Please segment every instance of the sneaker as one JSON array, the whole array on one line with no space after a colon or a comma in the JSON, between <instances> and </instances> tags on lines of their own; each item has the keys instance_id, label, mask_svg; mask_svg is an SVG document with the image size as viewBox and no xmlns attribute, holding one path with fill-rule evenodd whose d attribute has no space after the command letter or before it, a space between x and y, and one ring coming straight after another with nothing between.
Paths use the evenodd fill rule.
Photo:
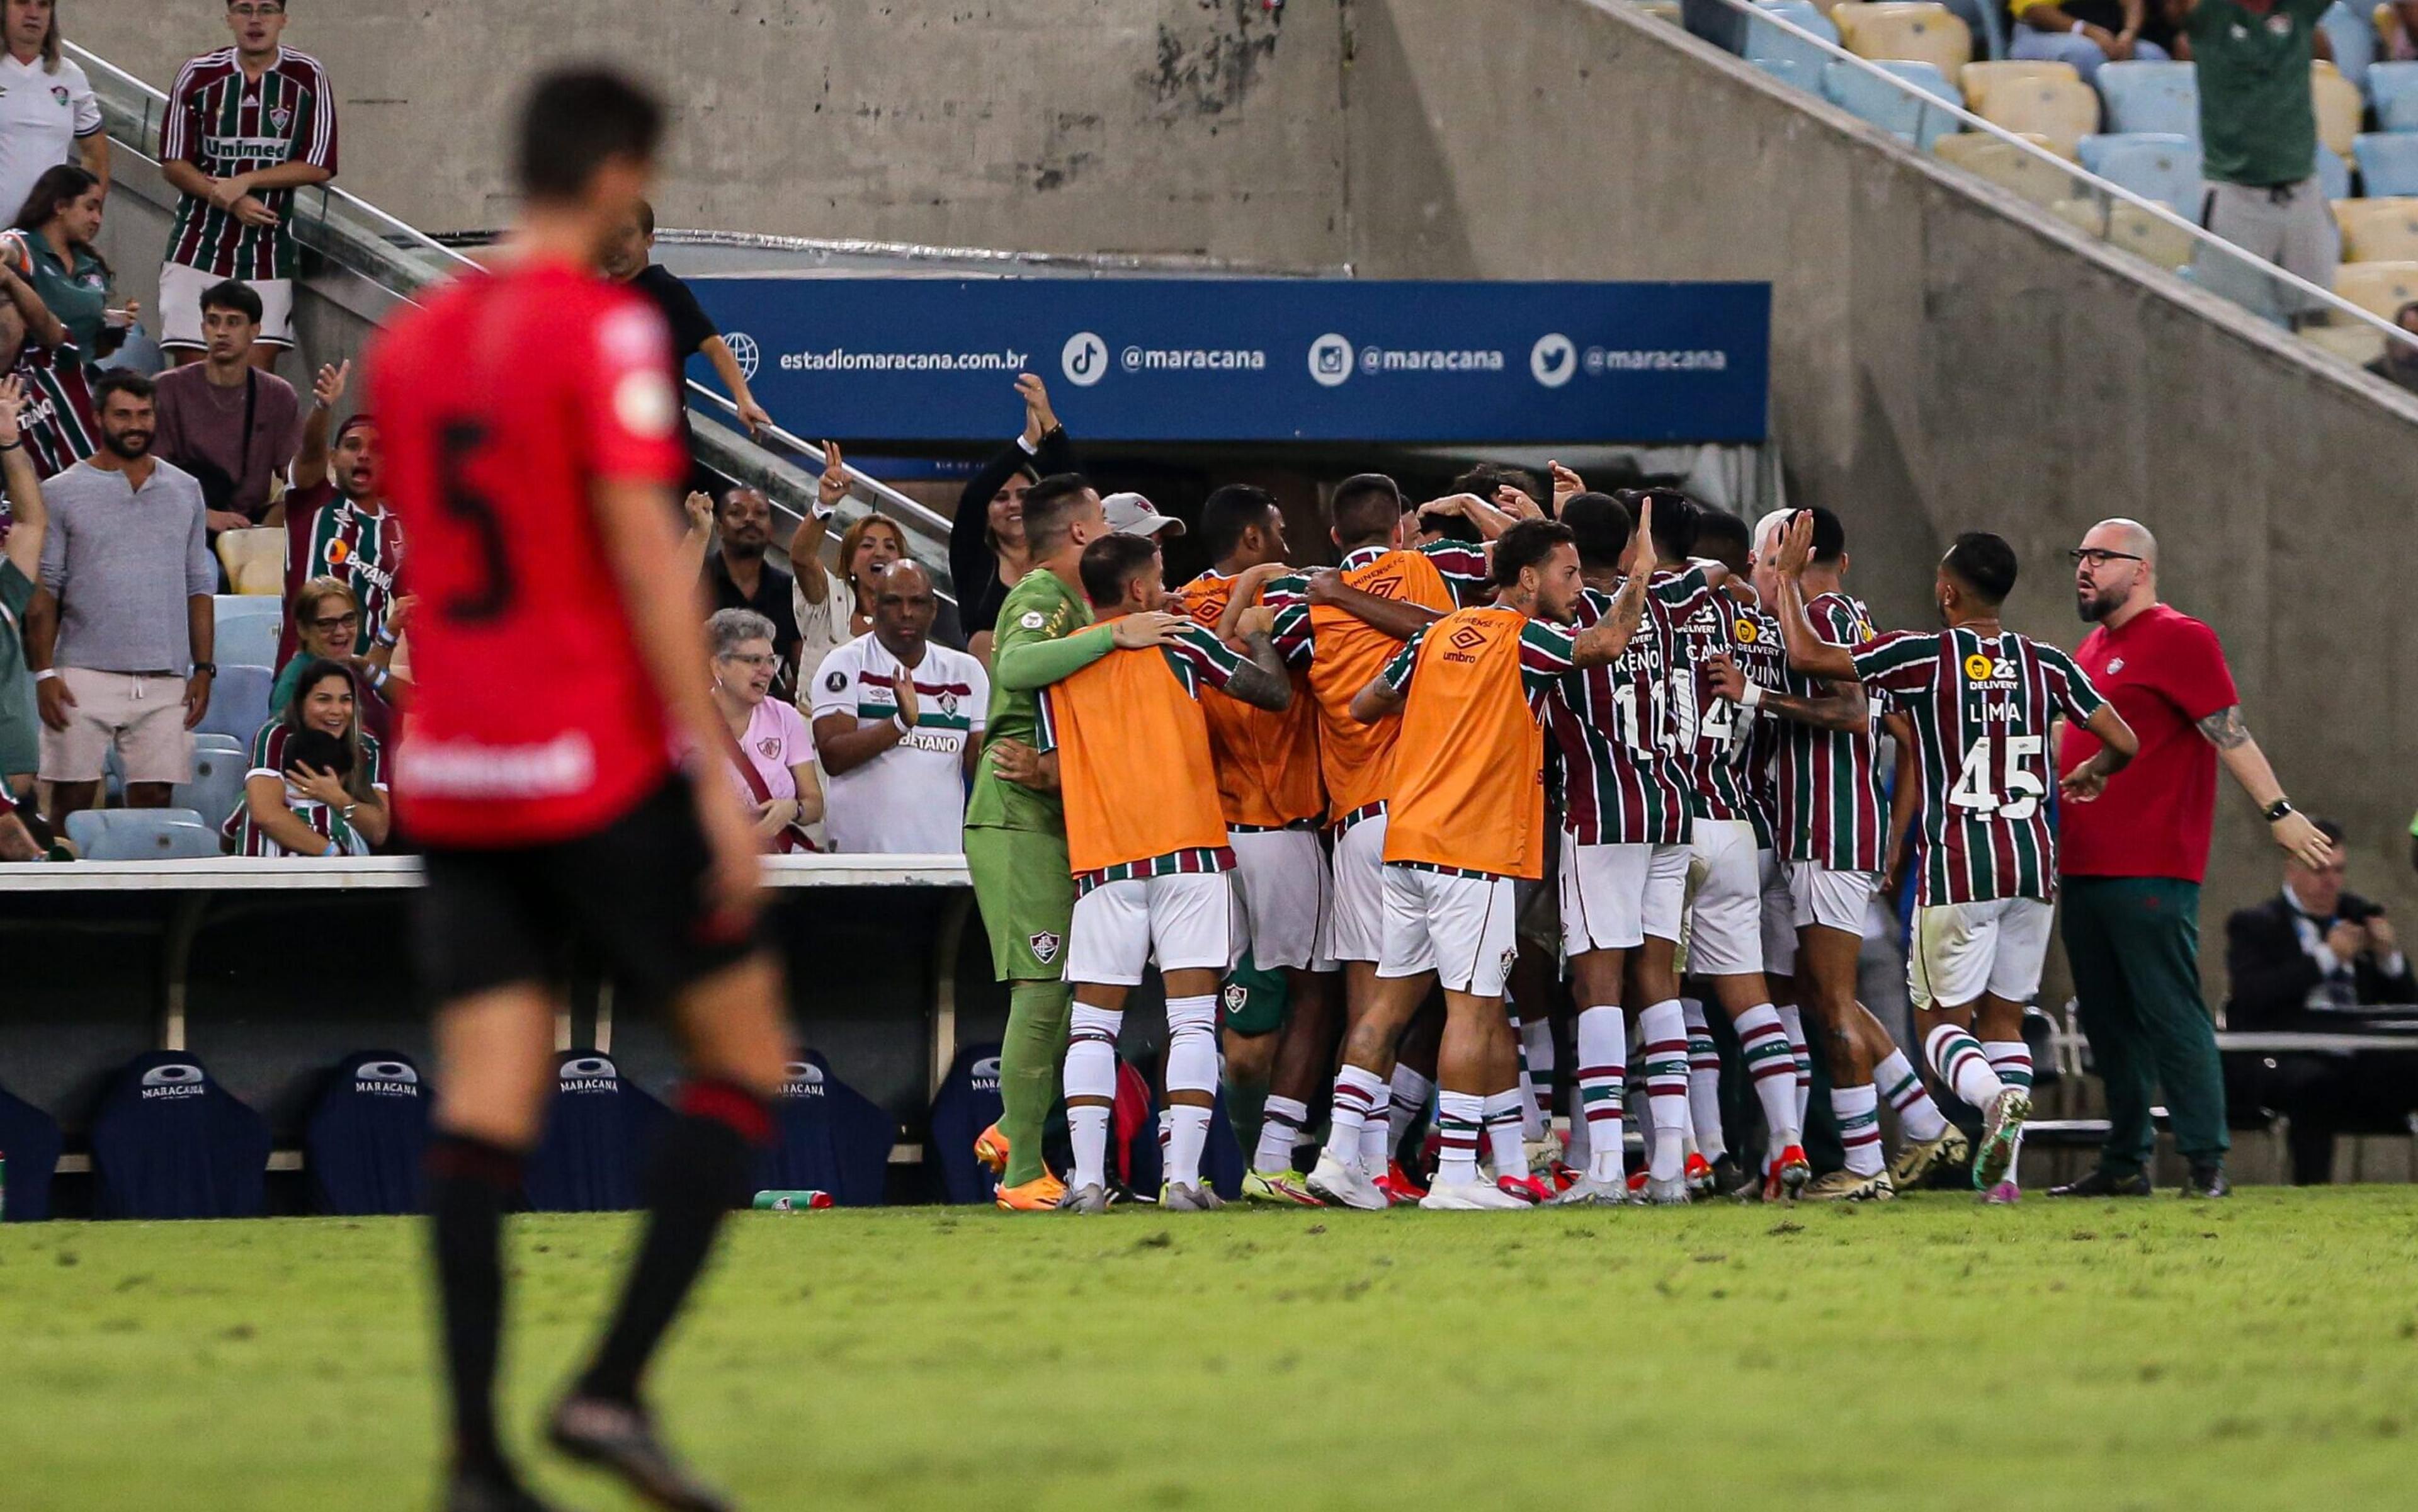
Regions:
<instances>
[{"instance_id":1,"label":"sneaker","mask_svg":"<svg viewBox=\"0 0 2418 1512\"><path fill-rule=\"evenodd\" d=\"M1692 1193L1689 1181L1684 1174L1680 1177L1665 1181L1648 1178L1645 1187L1645 1202L1648 1205L1687 1205L1692 1200Z\"/></svg>"},{"instance_id":2,"label":"sneaker","mask_svg":"<svg viewBox=\"0 0 2418 1512\"><path fill-rule=\"evenodd\" d=\"M1645 1202L1648 1175L1646 1168L1642 1168L1628 1172L1625 1178L1625 1184L1631 1200L1639 1203Z\"/></svg>"},{"instance_id":3,"label":"sneaker","mask_svg":"<svg viewBox=\"0 0 2418 1512\"><path fill-rule=\"evenodd\" d=\"M2047 1188L2046 1196L2050 1198L2145 1198L2152 1195L2153 1185L2147 1172L2135 1172L2129 1176L2115 1176L2101 1168L2074 1182Z\"/></svg>"},{"instance_id":4,"label":"sneaker","mask_svg":"<svg viewBox=\"0 0 2418 1512\"><path fill-rule=\"evenodd\" d=\"M1417 1205L1424 1210L1509 1210L1523 1209L1533 1205L1528 1199L1484 1183L1454 1184L1440 1181L1433 1184Z\"/></svg>"},{"instance_id":5,"label":"sneaker","mask_svg":"<svg viewBox=\"0 0 2418 1512\"><path fill-rule=\"evenodd\" d=\"M1303 1184L1302 1178L1293 1170L1263 1171L1255 1169L1245 1174L1240 1194L1245 1201L1315 1208L1325 1205Z\"/></svg>"},{"instance_id":6,"label":"sneaker","mask_svg":"<svg viewBox=\"0 0 2418 1512\"><path fill-rule=\"evenodd\" d=\"M1531 1205L1540 1205L1551 1200L1553 1194L1551 1188L1535 1176L1497 1178L1496 1188Z\"/></svg>"},{"instance_id":7,"label":"sneaker","mask_svg":"<svg viewBox=\"0 0 2418 1512\"><path fill-rule=\"evenodd\" d=\"M1682 1178L1691 1195L1706 1195L1715 1188L1717 1178L1713 1165L1699 1153L1691 1150L1687 1155Z\"/></svg>"},{"instance_id":8,"label":"sneaker","mask_svg":"<svg viewBox=\"0 0 2418 1512\"><path fill-rule=\"evenodd\" d=\"M2232 1196L2232 1189L2222 1166L2210 1164L2193 1166L2182 1188L2182 1195L2188 1198L2223 1199Z\"/></svg>"},{"instance_id":9,"label":"sneaker","mask_svg":"<svg viewBox=\"0 0 2418 1512\"><path fill-rule=\"evenodd\" d=\"M1390 1162L1387 1172L1375 1179L1375 1184L1385 1192L1395 1205L1415 1204L1426 1195L1427 1188L1421 1185L1399 1162Z\"/></svg>"},{"instance_id":10,"label":"sneaker","mask_svg":"<svg viewBox=\"0 0 2418 1512\"><path fill-rule=\"evenodd\" d=\"M2014 1205L2019 1201L2021 1194L2018 1186L2013 1180L2002 1180L1989 1189L1982 1197L1982 1203L1989 1205Z\"/></svg>"},{"instance_id":11,"label":"sneaker","mask_svg":"<svg viewBox=\"0 0 2418 1512\"><path fill-rule=\"evenodd\" d=\"M1912 1189L1935 1169L1963 1165L1970 1159L1970 1144L1963 1131L1951 1123L1940 1136L1931 1140L1907 1142L1889 1167L1893 1184L1900 1189Z\"/></svg>"},{"instance_id":12,"label":"sneaker","mask_svg":"<svg viewBox=\"0 0 2418 1512\"><path fill-rule=\"evenodd\" d=\"M1362 1211L1383 1211L1392 1205L1386 1193L1355 1167L1346 1166L1330 1154L1324 1152L1305 1183L1308 1191L1326 1204L1341 1206Z\"/></svg>"},{"instance_id":13,"label":"sneaker","mask_svg":"<svg viewBox=\"0 0 2418 1512\"><path fill-rule=\"evenodd\" d=\"M570 1458L618 1476L638 1497L669 1512L728 1512L732 1504L717 1491L701 1484L677 1462L657 1436L648 1413L635 1404L575 1396L562 1401L548 1423L547 1437L554 1446Z\"/></svg>"},{"instance_id":14,"label":"sneaker","mask_svg":"<svg viewBox=\"0 0 2418 1512\"><path fill-rule=\"evenodd\" d=\"M2010 1176L2022 1129L2030 1112L2029 1092L2021 1087L2006 1087L1987 1112L1981 1149L1973 1168L1973 1184L1977 1190L1987 1190Z\"/></svg>"},{"instance_id":15,"label":"sneaker","mask_svg":"<svg viewBox=\"0 0 2418 1512\"><path fill-rule=\"evenodd\" d=\"M1162 1184L1157 1204L1163 1212L1187 1213L1215 1211L1224 1205L1223 1199L1205 1184Z\"/></svg>"},{"instance_id":16,"label":"sneaker","mask_svg":"<svg viewBox=\"0 0 2418 1512\"><path fill-rule=\"evenodd\" d=\"M995 1122L978 1136L973 1147L973 1153L977 1161L992 1171L995 1176L1003 1174L1009 1158L1010 1143Z\"/></svg>"},{"instance_id":17,"label":"sneaker","mask_svg":"<svg viewBox=\"0 0 2418 1512\"><path fill-rule=\"evenodd\" d=\"M1760 1184L1760 1175L1747 1171L1734 1153L1727 1153L1711 1163L1713 1192L1733 1193L1742 1184Z\"/></svg>"},{"instance_id":18,"label":"sneaker","mask_svg":"<svg viewBox=\"0 0 2418 1512\"><path fill-rule=\"evenodd\" d=\"M1059 1211L1080 1215L1102 1215L1110 1210L1110 1197L1104 1185L1093 1184L1079 1189L1068 1188L1059 1203Z\"/></svg>"},{"instance_id":19,"label":"sneaker","mask_svg":"<svg viewBox=\"0 0 2418 1512\"><path fill-rule=\"evenodd\" d=\"M1801 1195L1812 1177L1810 1160L1800 1144L1789 1144L1769 1163L1762 1194L1765 1201L1794 1201Z\"/></svg>"},{"instance_id":20,"label":"sneaker","mask_svg":"<svg viewBox=\"0 0 2418 1512\"><path fill-rule=\"evenodd\" d=\"M1556 1194L1568 1190L1581 1179L1584 1173L1577 1168L1558 1159L1553 1163L1548 1170L1538 1173L1539 1177L1551 1190Z\"/></svg>"},{"instance_id":21,"label":"sneaker","mask_svg":"<svg viewBox=\"0 0 2418 1512\"><path fill-rule=\"evenodd\" d=\"M1565 1152L1563 1142L1557 1132L1549 1128L1539 1139L1523 1141L1523 1155L1528 1174L1541 1177L1562 1162Z\"/></svg>"},{"instance_id":22,"label":"sneaker","mask_svg":"<svg viewBox=\"0 0 2418 1512\"><path fill-rule=\"evenodd\" d=\"M474 1474L457 1470L449 1477L441 1505L443 1512L554 1512L553 1504L545 1503L528 1490L509 1470L484 1474Z\"/></svg>"},{"instance_id":23,"label":"sneaker","mask_svg":"<svg viewBox=\"0 0 2418 1512\"><path fill-rule=\"evenodd\" d=\"M1066 1193L1064 1182L1045 1171L1043 1175L1031 1182L1013 1186L1000 1186L995 1193L995 1204L1002 1210L1016 1212L1049 1211L1064 1203Z\"/></svg>"},{"instance_id":24,"label":"sneaker","mask_svg":"<svg viewBox=\"0 0 2418 1512\"><path fill-rule=\"evenodd\" d=\"M1582 1174L1573 1184L1551 1199L1551 1206L1621 1206L1629 1204L1630 1199L1626 1184L1619 1181L1604 1182Z\"/></svg>"},{"instance_id":25,"label":"sneaker","mask_svg":"<svg viewBox=\"0 0 2418 1512\"><path fill-rule=\"evenodd\" d=\"M1887 1169L1863 1177L1842 1169L1828 1173L1810 1182L1799 1194L1803 1199L1814 1201L1873 1201L1892 1199L1897 1193Z\"/></svg>"}]
</instances>

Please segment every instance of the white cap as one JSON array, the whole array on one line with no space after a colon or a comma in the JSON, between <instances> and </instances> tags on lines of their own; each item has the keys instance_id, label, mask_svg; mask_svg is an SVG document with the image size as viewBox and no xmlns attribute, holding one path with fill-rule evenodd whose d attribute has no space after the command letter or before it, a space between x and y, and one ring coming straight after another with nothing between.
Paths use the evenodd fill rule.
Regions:
<instances>
[{"instance_id":1,"label":"white cap","mask_svg":"<svg viewBox=\"0 0 2418 1512\"><path fill-rule=\"evenodd\" d=\"M1185 534L1186 527L1180 519L1160 513L1143 495L1132 492L1119 492L1108 496L1101 501L1106 520L1111 531L1145 537Z\"/></svg>"}]
</instances>

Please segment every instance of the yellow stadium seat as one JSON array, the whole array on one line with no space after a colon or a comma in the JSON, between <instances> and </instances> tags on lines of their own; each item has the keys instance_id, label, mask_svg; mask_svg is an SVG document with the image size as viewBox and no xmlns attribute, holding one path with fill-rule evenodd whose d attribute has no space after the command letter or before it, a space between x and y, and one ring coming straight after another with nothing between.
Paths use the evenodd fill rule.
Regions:
<instances>
[{"instance_id":1,"label":"yellow stadium seat","mask_svg":"<svg viewBox=\"0 0 2418 1512\"><path fill-rule=\"evenodd\" d=\"M1638 8L1660 19L1675 24L1681 24L1681 8L1675 0L1643 0Z\"/></svg>"},{"instance_id":2,"label":"yellow stadium seat","mask_svg":"<svg viewBox=\"0 0 2418 1512\"><path fill-rule=\"evenodd\" d=\"M2364 107L2360 90L2337 71L2333 64L2320 60L2312 65L2312 91L2319 139L2336 153L2346 158L2350 156L2353 141L2361 129Z\"/></svg>"},{"instance_id":3,"label":"yellow stadium seat","mask_svg":"<svg viewBox=\"0 0 2418 1512\"><path fill-rule=\"evenodd\" d=\"M2358 263L2418 259L2418 196L2390 196L2372 199L2351 199L2334 202L2334 212L2341 233L2343 261Z\"/></svg>"},{"instance_id":4,"label":"yellow stadium seat","mask_svg":"<svg viewBox=\"0 0 2418 1512\"><path fill-rule=\"evenodd\" d=\"M2382 356L2386 337L2366 326L2337 326L2319 325L2304 327L2299 333L2304 340L2355 365L2364 366Z\"/></svg>"},{"instance_id":5,"label":"yellow stadium seat","mask_svg":"<svg viewBox=\"0 0 2418 1512\"><path fill-rule=\"evenodd\" d=\"M2037 133L2047 138L2060 157L2074 159L2080 138L2099 130L2099 99L2094 89L2073 79L2043 77L2012 81L1993 86L1976 112L1987 120L2020 134Z\"/></svg>"},{"instance_id":6,"label":"yellow stadium seat","mask_svg":"<svg viewBox=\"0 0 2418 1512\"><path fill-rule=\"evenodd\" d=\"M2185 229L2127 202L2112 202L2104 239L2169 270L2187 267L2194 259L2195 240Z\"/></svg>"},{"instance_id":7,"label":"yellow stadium seat","mask_svg":"<svg viewBox=\"0 0 2418 1512\"><path fill-rule=\"evenodd\" d=\"M1968 63L1958 73L1957 80L1968 109L1979 113L1989 89L2006 83L2045 77L2079 82L2078 74L2072 65L2061 62L2002 60Z\"/></svg>"},{"instance_id":8,"label":"yellow stadium seat","mask_svg":"<svg viewBox=\"0 0 2418 1512\"><path fill-rule=\"evenodd\" d=\"M2392 46L2399 28L2396 11L2389 0L2375 6L2371 20L2379 40L2380 56L2388 58L2392 56Z\"/></svg>"},{"instance_id":9,"label":"yellow stadium seat","mask_svg":"<svg viewBox=\"0 0 2418 1512\"><path fill-rule=\"evenodd\" d=\"M2052 162L1983 132L1967 132L1940 137L1932 149L1938 157L2003 187L2042 206L2053 209L2074 198L2076 176L2055 166ZM2054 151L2046 138L2034 134L2024 138L2034 145Z\"/></svg>"},{"instance_id":10,"label":"yellow stadium seat","mask_svg":"<svg viewBox=\"0 0 2418 1512\"><path fill-rule=\"evenodd\" d=\"M1970 31L1965 23L1943 6L1927 0L1883 0L1832 10L1832 19L1841 30L1843 44L1850 51L1869 59L1928 62L1952 79L1972 55Z\"/></svg>"},{"instance_id":11,"label":"yellow stadium seat","mask_svg":"<svg viewBox=\"0 0 2418 1512\"><path fill-rule=\"evenodd\" d=\"M216 548L234 592L240 595L282 595L284 588L286 533L283 526L227 530L220 535Z\"/></svg>"},{"instance_id":12,"label":"yellow stadium seat","mask_svg":"<svg viewBox=\"0 0 2418 1512\"><path fill-rule=\"evenodd\" d=\"M2334 292L2347 300L2390 322L2402 305L2418 299L2418 260L2344 264L2336 274ZM2352 324L2348 317L2336 315L2336 324Z\"/></svg>"}]
</instances>

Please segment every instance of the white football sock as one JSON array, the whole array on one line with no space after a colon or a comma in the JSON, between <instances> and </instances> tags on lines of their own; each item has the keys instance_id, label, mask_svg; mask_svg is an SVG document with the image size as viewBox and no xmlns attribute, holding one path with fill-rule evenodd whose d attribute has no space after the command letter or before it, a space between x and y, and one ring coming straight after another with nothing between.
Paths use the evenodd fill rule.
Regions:
<instances>
[{"instance_id":1,"label":"white football sock","mask_svg":"<svg viewBox=\"0 0 2418 1512\"><path fill-rule=\"evenodd\" d=\"M1216 1030L1217 999L1213 994L1168 1000L1167 1013L1170 1033L1167 1053L1167 1086L1170 1096L1170 1129L1165 1178L1171 1184L1197 1186L1201 1184L1201 1164L1211 1119L1219 1073ZM1197 1103L1173 1101L1179 1092L1210 1099Z\"/></svg>"},{"instance_id":2,"label":"white football sock","mask_svg":"<svg viewBox=\"0 0 2418 1512\"><path fill-rule=\"evenodd\" d=\"M1939 1138L1947 1129L1947 1122L1902 1049L1895 1049L1875 1068L1875 1084L1896 1112L1903 1138L1916 1142L1927 1142Z\"/></svg>"},{"instance_id":3,"label":"white football sock","mask_svg":"<svg viewBox=\"0 0 2418 1512\"><path fill-rule=\"evenodd\" d=\"M1324 1153L1345 1167L1359 1168L1362 1128L1370 1111L1379 1107L1384 1087L1374 1073L1346 1063L1339 1071L1336 1082L1330 1117L1330 1136Z\"/></svg>"},{"instance_id":4,"label":"white football sock","mask_svg":"<svg viewBox=\"0 0 2418 1512\"><path fill-rule=\"evenodd\" d=\"M1700 1000L1682 998L1681 1002L1688 1036L1691 1120L1698 1151L1708 1161L1719 1161L1726 1153L1720 1091L1721 1059Z\"/></svg>"},{"instance_id":5,"label":"white football sock","mask_svg":"<svg viewBox=\"0 0 2418 1512\"><path fill-rule=\"evenodd\" d=\"M1983 1052L2003 1084L2030 1092L2033 1081L2033 1066L2028 1045L2023 1040L2007 1042L1982 1042ZM2019 1131L2011 1152L2007 1180L2016 1181L2022 1137Z\"/></svg>"},{"instance_id":6,"label":"white football sock","mask_svg":"<svg viewBox=\"0 0 2418 1512\"><path fill-rule=\"evenodd\" d=\"M1541 1015L1534 1019L1523 1019L1520 1030L1523 1057L1523 1090L1529 1094L1528 1122L1523 1123L1523 1138L1531 1140L1543 1138L1551 1120L1551 1107L1556 1055L1554 1026L1551 1018Z\"/></svg>"},{"instance_id":7,"label":"white football sock","mask_svg":"<svg viewBox=\"0 0 2418 1512\"><path fill-rule=\"evenodd\" d=\"M1573 1121L1573 1150L1584 1138L1587 1175L1595 1181L1617 1184L1625 1180L1624 1107L1627 1083L1625 1015L1617 1005L1586 1007L1577 1017L1576 1116Z\"/></svg>"},{"instance_id":8,"label":"white football sock","mask_svg":"<svg viewBox=\"0 0 2418 1512\"><path fill-rule=\"evenodd\" d=\"M1064 1091L1069 1101L1068 1115L1073 1164L1070 1185L1077 1190L1091 1186L1104 1186L1108 1133L1116 1083L1116 1040L1122 1015L1077 1003L1071 1011L1068 1046L1063 1069ZM1090 1107L1075 1104L1076 1098L1097 1099Z\"/></svg>"},{"instance_id":9,"label":"white football sock","mask_svg":"<svg viewBox=\"0 0 2418 1512\"><path fill-rule=\"evenodd\" d=\"M1800 1131L1805 1127L1812 1089L1810 1046L1803 1029L1801 1009L1796 1005L1784 1005L1774 1009L1781 1019L1794 1056L1796 1071L1796 1123Z\"/></svg>"},{"instance_id":10,"label":"white football sock","mask_svg":"<svg viewBox=\"0 0 2418 1512\"><path fill-rule=\"evenodd\" d=\"M1926 1056L1933 1069L1962 1101L1986 1113L2005 1088L1978 1041L1967 1031L1949 1023L1935 1027L1926 1037Z\"/></svg>"},{"instance_id":11,"label":"white football sock","mask_svg":"<svg viewBox=\"0 0 2418 1512\"><path fill-rule=\"evenodd\" d=\"M1870 1084L1854 1087L1832 1087L1829 1098L1844 1152L1846 1170L1857 1176L1871 1176L1882 1170L1884 1163L1881 1138L1877 1118L1877 1093Z\"/></svg>"},{"instance_id":12,"label":"white football sock","mask_svg":"<svg viewBox=\"0 0 2418 1512\"><path fill-rule=\"evenodd\" d=\"M1263 1123L1253 1158L1255 1170L1271 1173L1293 1170L1293 1153L1308 1118L1307 1104L1298 1100L1271 1095L1264 1103Z\"/></svg>"},{"instance_id":13,"label":"white football sock","mask_svg":"<svg viewBox=\"0 0 2418 1512\"><path fill-rule=\"evenodd\" d=\"M1688 1046L1684 1013L1676 999L1651 1005L1640 1015L1641 1053L1654 1136L1649 1157L1649 1173L1653 1180L1668 1182L1683 1175L1689 1127Z\"/></svg>"},{"instance_id":14,"label":"white football sock","mask_svg":"<svg viewBox=\"0 0 2418 1512\"><path fill-rule=\"evenodd\" d=\"M1434 1091L1433 1080L1399 1061L1391 1074L1387 1112L1387 1153L1399 1151L1406 1135L1426 1117L1429 1102Z\"/></svg>"},{"instance_id":15,"label":"white football sock","mask_svg":"<svg viewBox=\"0 0 2418 1512\"><path fill-rule=\"evenodd\" d=\"M1513 1089L1487 1096L1482 1105L1489 1150L1497 1178L1523 1179L1528 1173L1524 1153L1523 1119L1523 1100L1519 1090Z\"/></svg>"},{"instance_id":16,"label":"white football sock","mask_svg":"<svg viewBox=\"0 0 2418 1512\"><path fill-rule=\"evenodd\" d=\"M1735 1025L1740 1041L1742 1061L1762 1108L1768 1133L1766 1160L1776 1158L1788 1145L1801 1143L1802 1132L1797 1122L1798 1107L1795 1081L1795 1059L1779 1015L1769 1004L1755 1006L1737 1017Z\"/></svg>"},{"instance_id":17,"label":"white football sock","mask_svg":"<svg viewBox=\"0 0 2418 1512\"><path fill-rule=\"evenodd\" d=\"M1439 1092L1437 1123L1441 1150L1436 1181L1447 1184L1475 1184L1480 1180L1477 1166L1480 1133L1484 1118L1484 1098L1478 1094L1444 1090Z\"/></svg>"},{"instance_id":18,"label":"white football sock","mask_svg":"<svg viewBox=\"0 0 2418 1512\"><path fill-rule=\"evenodd\" d=\"M1375 1091L1372 1107L1363 1123L1359 1153L1360 1168L1372 1177L1385 1174L1388 1169L1391 1147L1387 1139L1390 1127L1390 1088L1382 1085Z\"/></svg>"}]
</instances>

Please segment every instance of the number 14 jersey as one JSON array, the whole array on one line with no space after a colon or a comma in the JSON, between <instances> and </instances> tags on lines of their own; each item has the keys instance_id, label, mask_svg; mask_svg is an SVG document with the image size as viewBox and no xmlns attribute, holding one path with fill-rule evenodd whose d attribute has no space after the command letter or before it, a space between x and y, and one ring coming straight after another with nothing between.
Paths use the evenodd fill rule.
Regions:
<instances>
[{"instance_id":1,"label":"number 14 jersey","mask_svg":"<svg viewBox=\"0 0 2418 1512\"><path fill-rule=\"evenodd\" d=\"M1858 677L1870 687L1887 691L1912 722L1921 785L1921 903L1935 906L2019 897L2052 899L2057 869L2047 798L2054 770L2047 753L2050 724L2060 710L2079 724L2104 701L2063 651L2008 631L1989 635L1955 629L1931 633L1898 632L1880 635L1853 652Z\"/></svg>"}]
</instances>

